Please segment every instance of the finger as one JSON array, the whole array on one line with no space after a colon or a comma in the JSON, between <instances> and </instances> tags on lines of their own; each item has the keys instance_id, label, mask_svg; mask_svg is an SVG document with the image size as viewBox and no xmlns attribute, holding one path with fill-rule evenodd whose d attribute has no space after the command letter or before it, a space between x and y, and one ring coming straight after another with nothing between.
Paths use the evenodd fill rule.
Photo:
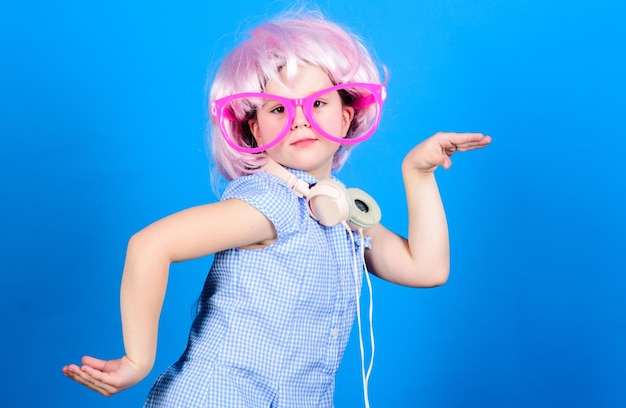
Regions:
<instances>
[{"instance_id":1,"label":"finger","mask_svg":"<svg viewBox=\"0 0 626 408\"><path fill-rule=\"evenodd\" d=\"M82 366L81 370L90 376L94 389L104 395L112 395L127 387L122 387L119 377L119 373L115 372L112 373L96 369L89 366Z\"/></svg>"},{"instance_id":2,"label":"finger","mask_svg":"<svg viewBox=\"0 0 626 408\"><path fill-rule=\"evenodd\" d=\"M72 376L80 375L81 373L80 367L75 364L70 364L65 366L64 366L62 370L65 375L69 377L74 377Z\"/></svg>"},{"instance_id":3,"label":"finger","mask_svg":"<svg viewBox=\"0 0 626 408\"><path fill-rule=\"evenodd\" d=\"M81 383L88 388L104 396L110 396L116 393L117 391L115 388L107 384L94 380L88 380Z\"/></svg>"},{"instance_id":4,"label":"finger","mask_svg":"<svg viewBox=\"0 0 626 408\"><path fill-rule=\"evenodd\" d=\"M457 145L457 147L456 151L463 152L465 152L473 150L481 149L487 146L489 144L459 144L461 145Z\"/></svg>"},{"instance_id":5,"label":"finger","mask_svg":"<svg viewBox=\"0 0 626 408\"><path fill-rule=\"evenodd\" d=\"M106 361L98 359L89 356L85 356L80 360L83 363L82 367L73 364L63 367L64 374L75 381L105 396L109 396L119 391L118 387L114 386L110 384L111 376L107 373L102 371L105 367Z\"/></svg>"},{"instance_id":6,"label":"finger","mask_svg":"<svg viewBox=\"0 0 626 408\"><path fill-rule=\"evenodd\" d=\"M443 148L443 154L444 152L446 156L450 156L455 153L459 149L457 145L453 143L449 142L444 145Z\"/></svg>"},{"instance_id":7,"label":"finger","mask_svg":"<svg viewBox=\"0 0 626 408\"><path fill-rule=\"evenodd\" d=\"M85 366L93 367L94 368L101 371L104 371L107 360L98 359L90 356L83 356L81 360L81 363Z\"/></svg>"},{"instance_id":8,"label":"finger","mask_svg":"<svg viewBox=\"0 0 626 408\"><path fill-rule=\"evenodd\" d=\"M89 388L95 391L104 396L110 396L120 391L119 390L118 388L102 382L95 381L87 385L88 387Z\"/></svg>"},{"instance_id":9,"label":"finger","mask_svg":"<svg viewBox=\"0 0 626 408\"><path fill-rule=\"evenodd\" d=\"M441 166L442 167L446 170L448 170L452 165L452 161L449 156L445 156L444 160L442 161Z\"/></svg>"},{"instance_id":10,"label":"finger","mask_svg":"<svg viewBox=\"0 0 626 408\"><path fill-rule=\"evenodd\" d=\"M433 166L433 170L438 166L448 169L452 165L450 157L456 151L456 147L450 143L440 143L436 152L431 158L430 164Z\"/></svg>"},{"instance_id":11,"label":"finger","mask_svg":"<svg viewBox=\"0 0 626 408\"><path fill-rule=\"evenodd\" d=\"M66 366L63 371L66 376L78 383L93 389L95 380L88 373L84 372L81 368L77 366L72 364L73 365Z\"/></svg>"},{"instance_id":12,"label":"finger","mask_svg":"<svg viewBox=\"0 0 626 408\"><path fill-rule=\"evenodd\" d=\"M443 155L439 164L442 167L447 170L452 166L452 161L449 157L458 151L463 152L485 147L491 142L491 137L478 133L451 133L449 134L440 134L440 143Z\"/></svg>"},{"instance_id":13,"label":"finger","mask_svg":"<svg viewBox=\"0 0 626 408\"><path fill-rule=\"evenodd\" d=\"M481 133L467 132L437 132L434 136L439 139L452 140L460 142L466 140L478 140L486 135Z\"/></svg>"},{"instance_id":14,"label":"finger","mask_svg":"<svg viewBox=\"0 0 626 408\"><path fill-rule=\"evenodd\" d=\"M89 376L96 381L107 383L111 383L111 374L107 372L101 370L87 365L83 365L80 370L85 373Z\"/></svg>"},{"instance_id":15,"label":"finger","mask_svg":"<svg viewBox=\"0 0 626 408\"><path fill-rule=\"evenodd\" d=\"M482 138L477 140L455 141L451 142L456 146L457 150L462 152L472 150L483 148L491 143L491 137L486 136Z\"/></svg>"},{"instance_id":16,"label":"finger","mask_svg":"<svg viewBox=\"0 0 626 408\"><path fill-rule=\"evenodd\" d=\"M78 382L95 391L105 396L110 396L114 394L119 391L118 387L111 385L106 381L111 379L108 373L103 373L99 371L88 366L84 366L80 368L82 375L79 376L80 380Z\"/></svg>"}]
</instances>

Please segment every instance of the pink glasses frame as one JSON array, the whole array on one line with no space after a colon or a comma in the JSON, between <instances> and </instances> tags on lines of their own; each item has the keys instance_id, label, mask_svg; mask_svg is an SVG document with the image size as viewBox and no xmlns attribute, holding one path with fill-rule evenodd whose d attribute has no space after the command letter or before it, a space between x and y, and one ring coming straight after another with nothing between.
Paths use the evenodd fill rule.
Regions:
<instances>
[{"instance_id":1,"label":"pink glasses frame","mask_svg":"<svg viewBox=\"0 0 626 408\"><path fill-rule=\"evenodd\" d=\"M386 88L383 84L360 83L344 83L321 90L303 98L292 99L270 94L253 92L233 94L216 100L210 103L210 112L218 121L222 135L229 146L237 151L247 153L257 153L267 150L281 141L288 133L293 124L297 107L301 106L304 114L312 128L324 137L332 141L343 144L356 144L369 138L375 131L379 124L384 100L386 99ZM272 99L282 103L287 113L287 120L279 136L269 143L260 147L250 148L239 146L229 135L225 120L242 121L235 118L227 108L228 104L233 100L239 98L263 98ZM341 138L328 134L317 123L313 114L313 106L318 97L329 92L362 87L372 93L366 97L358 99L353 103L349 105L355 109L361 109L375 103L375 114L371 128L363 135L353 138Z\"/></svg>"}]
</instances>

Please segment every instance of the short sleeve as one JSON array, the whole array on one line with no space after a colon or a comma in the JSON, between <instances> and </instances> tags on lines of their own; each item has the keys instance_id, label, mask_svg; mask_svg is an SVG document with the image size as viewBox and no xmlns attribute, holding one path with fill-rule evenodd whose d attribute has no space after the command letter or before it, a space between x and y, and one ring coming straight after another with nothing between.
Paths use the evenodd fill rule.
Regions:
<instances>
[{"instance_id":1,"label":"short sleeve","mask_svg":"<svg viewBox=\"0 0 626 408\"><path fill-rule=\"evenodd\" d=\"M259 172L252 175L240 177L230 182L226 188L222 196L222 201L229 199L239 199L253 206L267 217L273 224L277 232L277 238L279 239L294 232L298 228L299 210L299 205L297 196L286 186L281 181L274 177L263 172Z\"/></svg>"}]
</instances>

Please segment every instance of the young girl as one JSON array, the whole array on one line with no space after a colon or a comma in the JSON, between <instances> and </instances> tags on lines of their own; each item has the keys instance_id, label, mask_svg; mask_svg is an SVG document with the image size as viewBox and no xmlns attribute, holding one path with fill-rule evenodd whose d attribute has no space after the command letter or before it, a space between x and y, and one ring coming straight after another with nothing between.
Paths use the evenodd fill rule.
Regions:
<instances>
[{"instance_id":1,"label":"young girl","mask_svg":"<svg viewBox=\"0 0 626 408\"><path fill-rule=\"evenodd\" d=\"M433 172L439 166L450 168L452 153L485 147L491 139L480 134L437 133L409 151L402 164L409 214L408 240L391 232L374 220L374 225L335 215L345 192L331 173L340 169L354 144L369 137L377 126L386 93L375 64L363 45L354 36L318 15L306 14L266 23L253 31L251 37L230 53L218 71L211 90L212 152L218 170L230 181L220 202L188 209L159 220L133 236L129 241L121 288L121 303L125 356L109 361L85 356L81 366L69 365L62 369L66 376L104 395L113 395L141 381L152 370L156 353L158 324L171 263L216 254L200 298L198 310L184 354L156 380L145 407L333 407L334 377L347 343L355 315L363 264L356 265L363 247L367 270L384 280L412 287L433 287L447 282L449 267L449 246L446 219ZM348 225L370 237L361 241ZM321 188L321 205L312 195Z\"/></svg>"}]
</instances>

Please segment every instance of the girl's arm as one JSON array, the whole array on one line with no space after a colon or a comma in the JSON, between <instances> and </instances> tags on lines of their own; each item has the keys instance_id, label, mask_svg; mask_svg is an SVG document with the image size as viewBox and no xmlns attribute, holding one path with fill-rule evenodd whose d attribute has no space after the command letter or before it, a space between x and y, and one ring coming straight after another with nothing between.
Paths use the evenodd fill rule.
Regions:
<instances>
[{"instance_id":1,"label":"girl's arm","mask_svg":"<svg viewBox=\"0 0 626 408\"><path fill-rule=\"evenodd\" d=\"M447 281L449 270L449 243L446 217L434 174L436 168L441 165L447 170L451 165L450 156L457 151L466 151L484 147L491 142L491 137L473 133L437 133L417 146L408 153L403 162L402 169L406 193L409 218L408 240L390 231L380 224L367 231L371 238L371 249L366 252L366 261L370 271L383 279L406 286L419 287L429 287L441 285Z\"/></svg>"},{"instance_id":2,"label":"girl's arm","mask_svg":"<svg viewBox=\"0 0 626 408\"><path fill-rule=\"evenodd\" d=\"M112 395L137 383L149 373L155 361L159 319L167 285L170 263L197 258L230 248L242 247L275 239L276 233L272 223L259 211L243 201L232 199L185 210L162 219L150 225L133 236L129 241L121 286L121 308L125 356L115 360L101 360L86 356L82 360L82 366L70 365L63 368L63 372L69 377L104 395Z\"/></svg>"}]
</instances>

